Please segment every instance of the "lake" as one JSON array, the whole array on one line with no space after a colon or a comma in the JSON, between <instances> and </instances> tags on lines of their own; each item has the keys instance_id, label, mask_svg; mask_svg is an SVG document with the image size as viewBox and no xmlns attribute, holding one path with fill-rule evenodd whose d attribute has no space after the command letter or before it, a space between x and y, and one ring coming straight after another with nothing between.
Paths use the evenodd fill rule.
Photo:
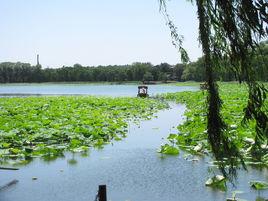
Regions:
<instances>
[{"instance_id":1,"label":"lake","mask_svg":"<svg viewBox=\"0 0 268 201\"><path fill-rule=\"evenodd\" d=\"M0 201L51 201L94 201L99 184L107 184L108 200L113 201L212 201L225 201L227 197L231 197L233 190L244 191L236 197L248 200L257 200L257 198L268 198L268 191L256 191L250 188L249 181L254 180L268 180L268 169L255 169L251 168L247 171L239 171L236 187L228 183L228 192L223 192L209 188L204 185L207 179L213 174L209 173L211 159L207 157L192 157L198 161L185 160L185 153L181 152L179 156L166 156L158 153L157 149L166 141L166 137L171 133L177 133L176 126L184 121L185 105L171 103L171 108L157 113L157 118L140 122L140 124L129 123L128 136L121 141L115 141L99 150L92 149L86 154L76 154L66 153L65 157L59 158L52 161L47 161L39 158L25 166L21 166L19 171L1 171L0 186L14 179L20 180L17 184L8 189L0 191ZM98 86L90 85L44 85L5 85L0 87L1 93L34 94L81 94L123 96L136 96L137 90L137 85L102 85ZM198 90L194 87L182 87L163 85L148 86L151 94L189 90ZM37 176L37 180L31 179Z\"/></svg>"},{"instance_id":2,"label":"lake","mask_svg":"<svg viewBox=\"0 0 268 201\"><path fill-rule=\"evenodd\" d=\"M96 150L92 149L87 156L78 154L68 154L63 158L59 158L54 161L45 161L41 159L37 159L28 165L20 168L18 171L10 171L2 172L0 183L2 185L14 179L18 179L19 183L7 190L0 192L0 201L19 201L23 200L32 201L45 201L49 200L62 201L94 201L99 184L106 184L108 189L108 200L115 201L173 201L177 200L184 201L225 201L226 197L230 197L233 190L239 190L244 192L238 197L250 200L254 200L259 196L268 198L268 191L258 192L250 188L248 182L253 179L256 180L263 180L268 179L267 170L263 170L249 169L249 171L240 171L236 188L229 184L229 190L225 192L214 190L204 186L205 181L212 175L208 173L208 158L199 157L197 162L189 161L185 160L183 152L178 156L163 156L156 151L165 140L168 134L177 132L175 127L178 123L183 121L183 114L186 108L182 105L172 104L171 109L161 111L157 114L158 118L142 122L138 125L134 124L129 125L128 137L121 141L118 141L106 146L101 150ZM31 177L37 177L38 179L34 181Z\"/></svg>"},{"instance_id":3,"label":"lake","mask_svg":"<svg viewBox=\"0 0 268 201\"><path fill-rule=\"evenodd\" d=\"M88 84L0 84L0 96L7 96L40 95L88 95L111 96L136 96L138 89L138 85L130 84L116 85L100 84L102 85ZM188 91L198 90L198 87L186 86L159 85L149 85L148 93L151 96L161 93L173 92Z\"/></svg>"}]
</instances>

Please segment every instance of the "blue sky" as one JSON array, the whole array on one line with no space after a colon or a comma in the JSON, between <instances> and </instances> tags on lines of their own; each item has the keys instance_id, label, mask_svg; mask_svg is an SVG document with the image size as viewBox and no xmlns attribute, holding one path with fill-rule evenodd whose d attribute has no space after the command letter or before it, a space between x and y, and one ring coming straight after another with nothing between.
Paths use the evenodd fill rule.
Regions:
<instances>
[{"instance_id":1,"label":"blue sky","mask_svg":"<svg viewBox=\"0 0 268 201\"><path fill-rule=\"evenodd\" d=\"M36 54L40 54L40 62L43 67L60 67L64 65L72 65L76 63L87 65L131 64L133 62L149 62L156 64L163 62L167 62L173 64L180 62L180 57L176 50L172 45L169 30L165 23L164 19L159 10L158 0L1 0L0 7L0 62L7 61L17 61L28 62L32 64L36 64ZM168 8L171 15L180 32L185 38L185 46L189 53L191 60L195 60L202 55L197 38L198 34L197 30L198 26L195 9L193 5L185 0L171 0L168 4Z\"/></svg>"}]
</instances>

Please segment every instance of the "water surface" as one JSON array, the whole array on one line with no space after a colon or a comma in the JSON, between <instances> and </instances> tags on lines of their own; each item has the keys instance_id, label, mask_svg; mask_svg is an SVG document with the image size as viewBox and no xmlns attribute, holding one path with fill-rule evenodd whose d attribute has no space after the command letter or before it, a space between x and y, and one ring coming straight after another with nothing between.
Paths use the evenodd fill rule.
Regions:
<instances>
[{"instance_id":1,"label":"water surface","mask_svg":"<svg viewBox=\"0 0 268 201\"><path fill-rule=\"evenodd\" d=\"M91 150L90 155L84 157L79 154L73 155L68 153L64 158L60 158L54 161L46 162L38 159L17 171L9 171L1 172L0 179L0 185L4 184L13 179L18 179L19 183L7 190L0 192L0 201L7 201L93 201L97 192L98 185L102 184L106 184L108 189L108 200L115 201L221 201L225 201L227 197L231 197L231 191L236 189L244 191L245 192L238 197L249 200L255 200L258 195L268 199L268 191L263 191L258 193L250 188L248 183L251 179L258 180L268 180L267 170L262 171L251 169L247 172L243 171L239 172L237 188L230 185L228 192L215 191L205 186L204 183L211 174L208 173L208 158L199 158L199 162L185 161L183 152L178 156L168 156L164 157L156 152L159 147L165 140L169 133L176 133L176 125L183 120L183 115L185 108L183 105L173 104L171 109L161 111L157 114L158 118L141 122L140 125L130 124L129 129L128 137L121 141L106 146L101 150ZM38 177L36 181L32 181L32 177ZM74 163L67 163L71 160Z\"/></svg>"},{"instance_id":2,"label":"water surface","mask_svg":"<svg viewBox=\"0 0 268 201\"><path fill-rule=\"evenodd\" d=\"M0 96L12 96L35 95L90 95L113 96L136 96L138 89L138 85L109 85L105 84L101 85L85 84L0 84ZM173 92L188 91L198 90L198 87L186 86L159 85L149 85L148 93L151 96L161 93Z\"/></svg>"}]
</instances>

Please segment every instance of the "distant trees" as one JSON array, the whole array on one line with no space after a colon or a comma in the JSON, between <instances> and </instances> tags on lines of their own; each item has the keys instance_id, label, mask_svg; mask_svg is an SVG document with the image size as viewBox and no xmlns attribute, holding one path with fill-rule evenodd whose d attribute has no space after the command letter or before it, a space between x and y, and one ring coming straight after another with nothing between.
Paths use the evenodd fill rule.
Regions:
<instances>
[{"instance_id":1,"label":"distant trees","mask_svg":"<svg viewBox=\"0 0 268 201\"><path fill-rule=\"evenodd\" d=\"M199 58L196 62L192 62L188 65L187 66L183 71L181 78L183 80L187 80L204 81L205 79L205 70L203 66L204 66L204 60L203 58Z\"/></svg>"},{"instance_id":2,"label":"distant trees","mask_svg":"<svg viewBox=\"0 0 268 201\"><path fill-rule=\"evenodd\" d=\"M0 64L0 82L3 83L22 82L37 82L40 77L39 73L41 69L39 67L31 66L30 64L26 63L19 63L21 62L13 63L9 62L5 62Z\"/></svg>"},{"instance_id":3,"label":"distant trees","mask_svg":"<svg viewBox=\"0 0 268 201\"><path fill-rule=\"evenodd\" d=\"M260 80L264 81L268 81L268 41L265 41L260 44L260 54L255 55L253 61L253 65L257 74L257 79Z\"/></svg>"},{"instance_id":4,"label":"distant trees","mask_svg":"<svg viewBox=\"0 0 268 201\"><path fill-rule=\"evenodd\" d=\"M137 62L130 65L118 65L108 66L86 67L79 64L74 64L74 66L64 66L60 68L42 68L41 65L32 66L28 63L16 62L18 63L6 62L0 63L0 83L47 82L74 82L78 81L82 82L86 81L93 82L105 81L112 82L137 81L165 81L169 80L178 81L204 81L205 79L204 58L200 58L196 61L188 64L178 64L174 66L167 63L163 63L155 66L150 63L143 63ZM252 63L257 74L257 79L261 81L268 81L268 42L263 42L260 46L261 55L256 55L253 60ZM232 71L227 68L219 68L217 74L217 79L223 81L232 81L236 79ZM230 64L222 64L226 66Z\"/></svg>"},{"instance_id":5,"label":"distant trees","mask_svg":"<svg viewBox=\"0 0 268 201\"><path fill-rule=\"evenodd\" d=\"M149 71L148 71L144 74L143 79L143 80L150 81L154 80L154 78L151 72Z\"/></svg>"}]
</instances>

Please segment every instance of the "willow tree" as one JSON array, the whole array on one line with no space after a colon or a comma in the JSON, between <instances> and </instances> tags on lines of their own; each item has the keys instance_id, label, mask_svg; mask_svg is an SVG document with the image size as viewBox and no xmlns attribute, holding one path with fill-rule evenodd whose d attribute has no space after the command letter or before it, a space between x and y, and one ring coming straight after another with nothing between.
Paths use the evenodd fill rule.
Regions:
<instances>
[{"instance_id":1,"label":"willow tree","mask_svg":"<svg viewBox=\"0 0 268 201\"><path fill-rule=\"evenodd\" d=\"M264 107L264 103L267 95L267 90L264 85L256 81L254 67L252 64L253 57L259 50L259 42L268 37L268 4L267 0L190 0L197 8L197 14L199 22L199 39L201 44L205 62L206 81L208 85L207 106L207 125L208 141L211 147L212 152L216 160L227 162L221 163L220 168L225 176L231 175L227 173L235 173L234 167L238 160L244 162L236 145L231 139L227 132L228 127L220 114L222 102L220 98L215 74L217 67L225 68L229 68L235 75L239 82L246 82L248 87L248 103L244 110L245 114L242 122L246 124L250 120L256 120L256 130L255 143L252 150L252 155L256 157L262 157L261 144L267 143L268 135L268 122L267 111ZM188 62L189 60L187 53L183 47L183 37L177 33L177 29L170 18L168 14L165 0L159 0L161 8L171 32L173 43L178 49L181 54L182 61ZM228 61L229 66L222 65L223 61ZM227 171L226 164L230 167Z\"/></svg>"}]
</instances>

